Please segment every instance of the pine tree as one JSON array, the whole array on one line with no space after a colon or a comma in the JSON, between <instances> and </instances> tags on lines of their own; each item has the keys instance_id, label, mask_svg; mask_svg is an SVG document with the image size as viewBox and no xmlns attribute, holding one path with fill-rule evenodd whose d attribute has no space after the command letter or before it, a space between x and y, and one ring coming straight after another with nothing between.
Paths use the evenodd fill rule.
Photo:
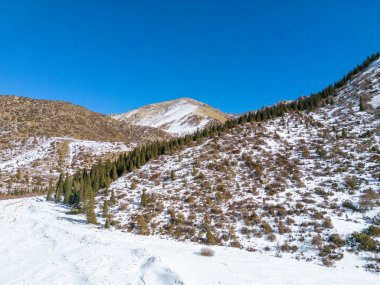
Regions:
<instances>
[{"instance_id":1,"label":"pine tree","mask_svg":"<svg viewBox=\"0 0 380 285\"><path fill-rule=\"evenodd\" d=\"M113 189L111 193L110 202L111 206L117 205L116 204L116 199L115 194Z\"/></svg>"},{"instance_id":2,"label":"pine tree","mask_svg":"<svg viewBox=\"0 0 380 285\"><path fill-rule=\"evenodd\" d=\"M68 204L70 201L72 189L71 180L68 174L65 179L64 186L63 184L64 201L65 204Z\"/></svg>"},{"instance_id":3,"label":"pine tree","mask_svg":"<svg viewBox=\"0 0 380 285\"><path fill-rule=\"evenodd\" d=\"M118 179L117 168L116 170L116 166L114 163L111 173L112 177L111 175L113 181L117 180Z\"/></svg>"},{"instance_id":4,"label":"pine tree","mask_svg":"<svg viewBox=\"0 0 380 285\"><path fill-rule=\"evenodd\" d=\"M61 202L61 197L62 199L64 185L63 174L61 173L59 177L59 178L56 189L55 201L58 203L59 202Z\"/></svg>"},{"instance_id":5,"label":"pine tree","mask_svg":"<svg viewBox=\"0 0 380 285\"><path fill-rule=\"evenodd\" d=\"M107 215L107 217L105 221L105 228L108 229L110 228L110 219Z\"/></svg>"},{"instance_id":6,"label":"pine tree","mask_svg":"<svg viewBox=\"0 0 380 285\"><path fill-rule=\"evenodd\" d=\"M97 224L96 214L95 213L95 199L92 189L91 192L89 195L89 199L87 203L86 212L86 219L88 224Z\"/></svg>"},{"instance_id":7,"label":"pine tree","mask_svg":"<svg viewBox=\"0 0 380 285\"><path fill-rule=\"evenodd\" d=\"M52 197L54 191L53 182L53 178L50 178L49 180L49 184L47 194L46 200L49 201L53 198Z\"/></svg>"},{"instance_id":8,"label":"pine tree","mask_svg":"<svg viewBox=\"0 0 380 285\"><path fill-rule=\"evenodd\" d=\"M109 213L108 199L107 201L105 198L103 205L103 216L104 218L108 217Z\"/></svg>"}]
</instances>

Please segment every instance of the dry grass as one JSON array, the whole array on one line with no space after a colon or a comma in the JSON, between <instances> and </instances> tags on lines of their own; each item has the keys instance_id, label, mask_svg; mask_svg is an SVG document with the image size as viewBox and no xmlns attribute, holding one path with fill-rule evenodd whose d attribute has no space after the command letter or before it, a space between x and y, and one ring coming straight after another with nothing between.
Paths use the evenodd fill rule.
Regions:
<instances>
[{"instance_id":1,"label":"dry grass","mask_svg":"<svg viewBox=\"0 0 380 285\"><path fill-rule=\"evenodd\" d=\"M207 257L211 257L215 255L215 253L212 249L206 248L202 248L200 252L200 255L203 256Z\"/></svg>"},{"instance_id":2,"label":"dry grass","mask_svg":"<svg viewBox=\"0 0 380 285\"><path fill-rule=\"evenodd\" d=\"M65 136L78 139L101 141L140 142L144 141L166 139L170 137L167 133L153 128L129 125L123 122L115 120L108 116L93 112L85 108L65 102L45 100L38 100L22 97L0 95L0 119L1 131L9 131L5 137L8 141L30 137L44 136L49 137L63 137Z\"/></svg>"}]
</instances>

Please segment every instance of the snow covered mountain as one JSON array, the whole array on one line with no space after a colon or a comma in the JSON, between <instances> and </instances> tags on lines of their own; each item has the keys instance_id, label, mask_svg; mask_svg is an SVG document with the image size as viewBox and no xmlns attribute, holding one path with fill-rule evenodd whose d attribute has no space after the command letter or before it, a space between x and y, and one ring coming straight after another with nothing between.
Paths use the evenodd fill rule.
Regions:
<instances>
[{"instance_id":1,"label":"snow covered mountain","mask_svg":"<svg viewBox=\"0 0 380 285\"><path fill-rule=\"evenodd\" d=\"M72 172L76 168L90 165L100 158L114 158L115 154L129 150L137 145L150 141L166 139L172 137L165 132L154 128L128 124L114 120L107 116L93 112L85 108L61 101L39 100L24 97L0 95L0 192L23 191L29 190L35 187L47 187L50 179L55 180L60 172Z\"/></svg>"},{"instance_id":2,"label":"snow covered mountain","mask_svg":"<svg viewBox=\"0 0 380 285\"><path fill-rule=\"evenodd\" d=\"M249 251L270 252L279 256L290 252L295 259L332 266L347 256L351 260L353 251L358 257L355 262L365 261L367 270L380 271L376 253L380 248L380 163L380 120L377 103L380 95L380 58L352 77L342 86L335 88L333 93L320 99L318 107L312 111L290 111L273 119L248 122L242 120L236 125L207 138L195 142L159 157L113 182L109 189L115 193L118 202L110 209L113 227L138 234L162 236L177 240L241 248ZM108 196L110 191L104 191L97 198L99 214Z\"/></svg>"},{"instance_id":3,"label":"snow covered mountain","mask_svg":"<svg viewBox=\"0 0 380 285\"><path fill-rule=\"evenodd\" d=\"M167 132L173 135L181 135L195 132L197 129L201 129L214 123L224 123L230 116L219 111L205 104L189 98L183 98L179 99L155 104L148 105L131 111L124 114L112 115L113 119L121 120L136 125L158 128Z\"/></svg>"},{"instance_id":4,"label":"snow covered mountain","mask_svg":"<svg viewBox=\"0 0 380 285\"><path fill-rule=\"evenodd\" d=\"M343 80L320 93L291 102L285 102L254 112L195 134L141 145L113 160L94 163L90 171L82 156L84 142L71 140L68 147L62 146L70 159L77 154L80 158L75 166L76 174L57 183L56 202L64 201L71 209L59 203L50 203L38 198L0 202L0 225L13 236L0 239L0 267L7 269L0 272L0 282L10 283L16 274L13 267L7 267L10 259L15 264L23 260L26 250L29 266L17 280L21 284L26 283L30 275L36 280L95 284L128 282L134 284L320 284L378 284L380 268L380 119L378 102L380 97L380 58L371 57L371 64L363 64ZM199 113L191 99L181 99L148 106L129 114L126 121L146 119L145 123L157 124L150 129L165 128L174 134L185 133L197 124L188 124L188 119ZM41 272L38 268L48 268L52 264L59 266L64 274L57 276L46 270ZM6 152L12 164L30 160L27 155L15 160L11 152ZM85 142L90 153L97 152L99 145ZM20 179L15 175L9 181L20 184ZM47 248L50 255L45 258L36 258L46 253ZM30 233L30 237L25 244L25 233ZM26 144L33 145L33 141L27 139ZM6 163L4 169L13 168ZM85 222L95 224L86 227ZM42 153L37 148L34 154ZM46 161L40 160L46 167Z\"/></svg>"}]
</instances>

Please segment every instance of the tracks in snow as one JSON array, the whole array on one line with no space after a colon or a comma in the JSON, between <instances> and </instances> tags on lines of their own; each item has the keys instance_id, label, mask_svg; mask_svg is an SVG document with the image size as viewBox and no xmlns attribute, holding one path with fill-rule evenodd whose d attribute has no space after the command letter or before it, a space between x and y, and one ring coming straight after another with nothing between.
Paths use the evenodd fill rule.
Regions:
<instances>
[{"instance_id":1,"label":"tracks in snow","mask_svg":"<svg viewBox=\"0 0 380 285\"><path fill-rule=\"evenodd\" d=\"M180 285L185 284L170 268L164 265L160 258L153 255L144 249L134 248L132 244L127 245L111 238L105 239L102 233L108 233L80 224L85 220L80 217L74 222L65 215L65 209L61 206L45 202L40 198L31 198L8 201L3 201L0 205L0 269L0 284L128 284L132 285L161 284L175 284Z\"/></svg>"}]
</instances>

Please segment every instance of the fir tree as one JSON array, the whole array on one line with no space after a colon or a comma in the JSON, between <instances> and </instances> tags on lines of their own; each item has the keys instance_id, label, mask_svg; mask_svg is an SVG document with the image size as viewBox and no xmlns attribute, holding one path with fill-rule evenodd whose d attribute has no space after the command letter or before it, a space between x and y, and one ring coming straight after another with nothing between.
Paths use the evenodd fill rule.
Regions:
<instances>
[{"instance_id":1,"label":"fir tree","mask_svg":"<svg viewBox=\"0 0 380 285\"><path fill-rule=\"evenodd\" d=\"M112 177L111 175L113 181L117 180L118 179L117 168L116 170L116 166L114 163L111 173Z\"/></svg>"},{"instance_id":2,"label":"fir tree","mask_svg":"<svg viewBox=\"0 0 380 285\"><path fill-rule=\"evenodd\" d=\"M104 218L108 217L109 213L109 209L108 200L105 199L103 205L103 216Z\"/></svg>"},{"instance_id":3,"label":"fir tree","mask_svg":"<svg viewBox=\"0 0 380 285\"><path fill-rule=\"evenodd\" d=\"M108 229L110 228L110 219L107 215L107 217L105 221L105 228Z\"/></svg>"},{"instance_id":4,"label":"fir tree","mask_svg":"<svg viewBox=\"0 0 380 285\"><path fill-rule=\"evenodd\" d=\"M117 205L116 204L116 199L115 194L113 189L111 193L110 202L111 206Z\"/></svg>"},{"instance_id":5,"label":"fir tree","mask_svg":"<svg viewBox=\"0 0 380 285\"><path fill-rule=\"evenodd\" d=\"M95 211L95 198L93 193L91 190L91 193L89 195L89 199L87 203L86 210L86 219L88 224L97 224L97 221Z\"/></svg>"},{"instance_id":6,"label":"fir tree","mask_svg":"<svg viewBox=\"0 0 380 285\"><path fill-rule=\"evenodd\" d=\"M70 202L72 188L71 181L70 177L67 175L65 179L65 181L63 187L64 199L64 203L67 204Z\"/></svg>"},{"instance_id":7,"label":"fir tree","mask_svg":"<svg viewBox=\"0 0 380 285\"><path fill-rule=\"evenodd\" d=\"M46 200L48 201L52 200L52 196L54 191L53 182L53 178L50 178L49 181L49 185L48 187Z\"/></svg>"},{"instance_id":8,"label":"fir tree","mask_svg":"<svg viewBox=\"0 0 380 285\"><path fill-rule=\"evenodd\" d=\"M56 189L55 201L58 203L59 202L61 202L61 200L63 193L64 185L63 174L61 173L59 177L59 178Z\"/></svg>"}]
</instances>

